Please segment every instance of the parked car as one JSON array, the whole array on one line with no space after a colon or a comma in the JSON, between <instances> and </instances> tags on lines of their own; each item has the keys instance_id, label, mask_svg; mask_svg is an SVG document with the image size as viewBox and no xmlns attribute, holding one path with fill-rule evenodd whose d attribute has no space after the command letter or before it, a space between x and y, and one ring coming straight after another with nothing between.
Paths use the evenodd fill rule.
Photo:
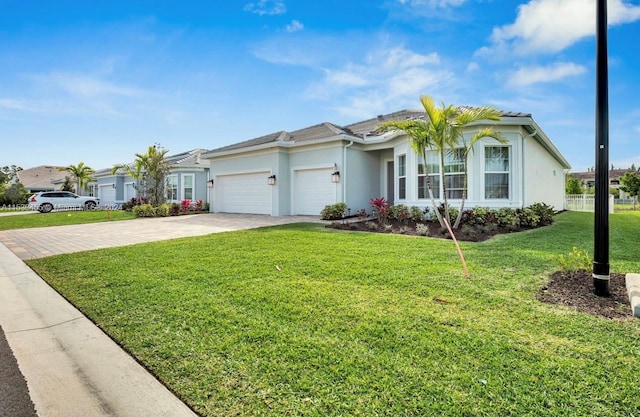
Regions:
<instances>
[{"instance_id":1,"label":"parked car","mask_svg":"<svg viewBox=\"0 0 640 417\"><path fill-rule=\"evenodd\" d=\"M80 196L74 193L66 191L51 191L49 192L40 192L33 195L29 198L29 208L33 210L37 210L43 213L48 213L55 209L59 210L77 209L94 210L99 204L99 199L88 196Z\"/></svg>"}]
</instances>

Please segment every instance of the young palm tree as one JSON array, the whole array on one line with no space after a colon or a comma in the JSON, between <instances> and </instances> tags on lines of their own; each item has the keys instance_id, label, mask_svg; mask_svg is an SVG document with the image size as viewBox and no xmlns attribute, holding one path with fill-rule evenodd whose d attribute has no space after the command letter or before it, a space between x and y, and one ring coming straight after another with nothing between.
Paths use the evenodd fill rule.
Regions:
<instances>
[{"instance_id":1,"label":"young palm tree","mask_svg":"<svg viewBox=\"0 0 640 417\"><path fill-rule=\"evenodd\" d=\"M151 145L145 154L135 153L136 159L133 165L124 164L114 165L111 171L112 175L121 171L135 179L138 183L138 191L144 196L148 198L151 205L156 206L163 204L165 201L165 181L169 171L169 166L165 159L168 150L162 148L158 145Z\"/></svg>"},{"instance_id":2,"label":"young palm tree","mask_svg":"<svg viewBox=\"0 0 640 417\"><path fill-rule=\"evenodd\" d=\"M502 143L506 142L505 138L491 128L483 128L474 134L468 144L464 141L463 130L466 126L474 122L482 120L500 121L500 112L490 106L474 107L458 107L444 104L440 107L436 107L431 96L423 95L420 99L427 115L427 119L415 119L385 122L378 127L382 130L398 130L406 133L412 145L413 150L427 162L427 149L433 149L438 153L440 165L439 175L442 186L442 197L444 204L444 218L451 224L449 211L447 187L445 179L445 156L447 152L456 152L457 149L461 149L465 159L464 186L460 214L464 205L464 201L466 197L467 157L477 141L486 137L491 137ZM434 210L442 227L445 226L436 204L429 179L427 183L428 191Z\"/></svg>"},{"instance_id":3,"label":"young palm tree","mask_svg":"<svg viewBox=\"0 0 640 417\"><path fill-rule=\"evenodd\" d=\"M92 176L95 171L83 162L79 162L76 166L72 164L66 167L62 168L58 168L59 171L65 171L69 173L72 180L76 183L76 188L75 192L80 194L80 190L84 190L87 188L88 182L92 180Z\"/></svg>"}]
</instances>

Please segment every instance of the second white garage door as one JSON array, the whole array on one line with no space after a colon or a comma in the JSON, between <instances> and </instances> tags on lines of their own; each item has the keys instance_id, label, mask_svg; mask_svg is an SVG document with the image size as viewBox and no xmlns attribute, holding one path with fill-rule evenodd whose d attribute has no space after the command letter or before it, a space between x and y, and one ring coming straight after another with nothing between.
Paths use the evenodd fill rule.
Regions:
<instances>
[{"instance_id":1,"label":"second white garage door","mask_svg":"<svg viewBox=\"0 0 640 417\"><path fill-rule=\"evenodd\" d=\"M272 208L272 186L268 185L267 178L270 174L266 172L216 176L214 190L215 194L214 211L219 212L257 214L271 214Z\"/></svg>"},{"instance_id":2,"label":"second white garage door","mask_svg":"<svg viewBox=\"0 0 640 417\"><path fill-rule=\"evenodd\" d=\"M318 216L325 205L336 203L337 184L331 182L331 178L332 168L327 169L312 169L298 170L294 171L294 185L292 214L297 215L311 215Z\"/></svg>"}]
</instances>

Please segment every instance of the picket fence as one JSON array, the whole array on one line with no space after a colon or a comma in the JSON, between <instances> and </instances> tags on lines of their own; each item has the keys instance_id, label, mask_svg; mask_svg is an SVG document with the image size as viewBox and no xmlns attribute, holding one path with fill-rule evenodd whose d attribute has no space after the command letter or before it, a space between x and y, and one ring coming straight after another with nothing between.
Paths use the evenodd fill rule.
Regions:
<instances>
[{"instance_id":1,"label":"picket fence","mask_svg":"<svg viewBox=\"0 0 640 417\"><path fill-rule=\"evenodd\" d=\"M568 210L573 211L594 212L595 208L595 196L592 194L579 194L577 195L565 195L565 209ZM609 197L609 212L612 213L614 212L614 196L610 194Z\"/></svg>"}]
</instances>

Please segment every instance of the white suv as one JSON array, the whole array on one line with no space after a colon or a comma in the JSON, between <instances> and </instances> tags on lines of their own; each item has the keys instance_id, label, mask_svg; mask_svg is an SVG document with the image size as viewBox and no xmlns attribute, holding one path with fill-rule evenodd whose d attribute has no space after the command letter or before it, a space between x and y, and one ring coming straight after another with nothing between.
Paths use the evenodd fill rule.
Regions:
<instances>
[{"instance_id":1,"label":"white suv","mask_svg":"<svg viewBox=\"0 0 640 417\"><path fill-rule=\"evenodd\" d=\"M87 196L80 196L74 193L66 191L52 191L48 192L42 192L32 195L29 199L29 209L37 210L43 213L48 213L55 209L59 210L78 209L94 210L99 204L99 199Z\"/></svg>"}]
</instances>

